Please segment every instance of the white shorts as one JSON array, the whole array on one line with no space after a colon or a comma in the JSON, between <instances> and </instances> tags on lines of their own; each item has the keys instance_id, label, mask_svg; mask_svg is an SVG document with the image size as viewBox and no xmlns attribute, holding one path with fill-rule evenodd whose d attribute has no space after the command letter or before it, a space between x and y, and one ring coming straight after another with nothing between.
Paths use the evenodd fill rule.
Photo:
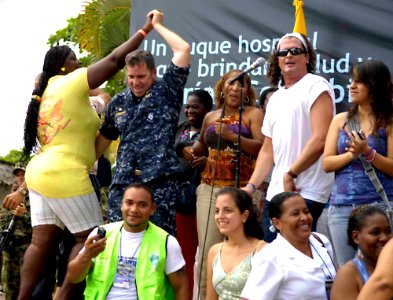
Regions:
<instances>
[{"instance_id":1,"label":"white shorts","mask_svg":"<svg viewBox=\"0 0 393 300\"><path fill-rule=\"evenodd\" d=\"M29 192L32 227L39 225L56 225L62 229L66 226L71 233L78 233L95 227L103 224L103 219L100 206L95 193L68 198L49 198L31 190Z\"/></svg>"}]
</instances>

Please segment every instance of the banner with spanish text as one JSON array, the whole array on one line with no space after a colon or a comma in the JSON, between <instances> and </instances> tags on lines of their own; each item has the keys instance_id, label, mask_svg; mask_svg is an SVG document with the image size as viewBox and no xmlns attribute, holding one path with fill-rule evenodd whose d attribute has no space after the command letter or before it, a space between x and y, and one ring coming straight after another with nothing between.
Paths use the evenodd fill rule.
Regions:
<instances>
[{"instance_id":1,"label":"banner with spanish text","mask_svg":"<svg viewBox=\"0 0 393 300\"><path fill-rule=\"evenodd\" d=\"M224 73L234 68L244 69L259 57L268 58L276 43L283 34L293 31L295 20L295 8L292 0L197 0L133 0L132 5L131 23L130 28L132 34L144 24L147 12L153 9L162 10L165 15L164 24L183 37L192 47L191 72L185 92L185 97L190 90L203 88L211 92L216 82ZM303 9L306 19L308 36L317 55L316 68L315 73L326 78L335 90L337 111L345 110L350 98L348 91L350 82L349 73L350 68L354 63L368 59L376 59L384 61L393 73L393 0L368 1L360 0L303 0ZM159 77L163 73L172 56L171 50L158 34L153 31L142 44L141 48L151 51L155 56ZM252 83L258 92L269 86L265 68L259 67L250 73Z\"/></svg>"}]
</instances>

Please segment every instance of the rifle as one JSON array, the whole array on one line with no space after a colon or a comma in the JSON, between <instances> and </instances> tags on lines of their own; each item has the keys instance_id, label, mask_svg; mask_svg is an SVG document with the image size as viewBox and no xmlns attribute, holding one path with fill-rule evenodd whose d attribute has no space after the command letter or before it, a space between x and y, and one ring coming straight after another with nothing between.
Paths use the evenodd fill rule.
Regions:
<instances>
[{"instance_id":1,"label":"rifle","mask_svg":"<svg viewBox=\"0 0 393 300\"><path fill-rule=\"evenodd\" d=\"M3 251L10 252L11 249L12 251L13 243L13 235L15 228L16 221L17 221L19 217L15 215L14 214L9 224L8 225L7 229L6 229L0 233L0 251Z\"/></svg>"}]
</instances>

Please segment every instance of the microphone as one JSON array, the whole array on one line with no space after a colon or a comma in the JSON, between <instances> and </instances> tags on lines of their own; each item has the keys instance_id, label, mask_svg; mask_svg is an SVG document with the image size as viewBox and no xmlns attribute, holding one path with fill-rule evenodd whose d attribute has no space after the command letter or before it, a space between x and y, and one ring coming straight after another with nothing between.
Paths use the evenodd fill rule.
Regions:
<instances>
[{"instance_id":1,"label":"microphone","mask_svg":"<svg viewBox=\"0 0 393 300\"><path fill-rule=\"evenodd\" d=\"M259 58L244 70L234 78L229 81L230 85L231 84L237 80L241 78L245 75L258 67L262 66L264 65L266 60L262 57L259 57Z\"/></svg>"}]
</instances>

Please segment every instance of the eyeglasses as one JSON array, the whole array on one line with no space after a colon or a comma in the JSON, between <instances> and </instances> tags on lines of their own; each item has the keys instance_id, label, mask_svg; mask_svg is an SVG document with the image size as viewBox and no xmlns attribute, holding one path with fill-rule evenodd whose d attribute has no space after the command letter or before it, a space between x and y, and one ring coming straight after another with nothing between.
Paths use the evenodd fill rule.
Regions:
<instances>
[{"instance_id":1,"label":"eyeglasses","mask_svg":"<svg viewBox=\"0 0 393 300\"><path fill-rule=\"evenodd\" d=\"M277 56L282 57L286 57L288 54L289 51L293 56L299 55L307 52L306 51L306 50L302 48L291 48L289 49L282 49L278 51L277 52Z\"/></svg>"}]
</instances>

